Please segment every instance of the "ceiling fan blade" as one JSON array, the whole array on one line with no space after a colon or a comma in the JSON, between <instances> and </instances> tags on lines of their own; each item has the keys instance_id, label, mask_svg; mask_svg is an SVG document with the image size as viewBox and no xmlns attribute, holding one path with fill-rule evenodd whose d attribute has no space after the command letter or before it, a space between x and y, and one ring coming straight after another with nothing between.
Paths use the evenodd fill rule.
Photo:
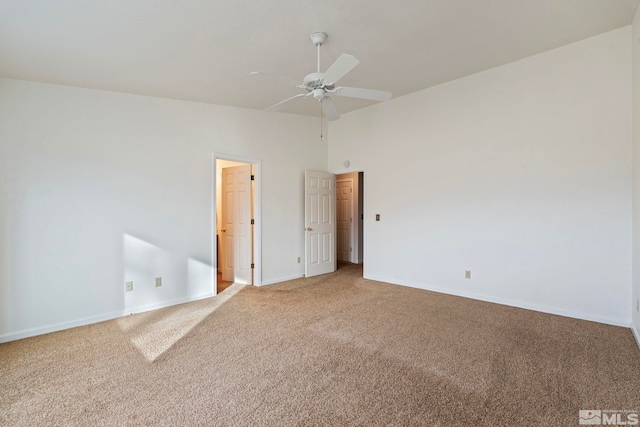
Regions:
<instances>
[{"instance_id":1,"label":"ceiling fan blade","mask_svg":"<svg viewBox=\"0 0 640 427\"><path fill-rule=\"evenodd\" d=\"M270 74L256 71L250 73L250 77L251 76L263 79L273 80L289 85L300 87L304 87L304 83L283 76L275 75Z\"/></svg>"},{"instance_id":2,"label":"ceiling fan blade","mask_svg":"<svg viewBox=\"0 0 640 427\"><path fill-rule=\"evenodd\" d=\"M305 97L309 95L310 94L299 94L292 97L288 98L269 107L264 110L267 111L275 111L279 109L283 104L287 102L301 97Z\"/></svg>"},{"instance_id":3,"label":"ceiling fan blade","mask_svg":"<svg viewBox=\"0 0 640 427\"><path fill-rule=\"evenodd\" d=\"M326 95L321 101L321 105L322 111L327 120L331 121L339 119L340 115L331 98Z\"/></svg>"},{"instance_id":4,"label":"ceiling fan blade","mask_svg":"<svg viewBox=\"0 0 640 427\"><path fill-rule=\"evenodd\" d=\"M338 95L343 96L366 99L380 101L385 101L391 99L392 95L390 92L377 90L356 88L348 87L339 87L334 89L334 93Z\"/></svg>"},{"instance_id":5,"label":"ceiling fan blade","mask_svg":"<svg viewBox=\"0 0 640 427\"><path fill-rule=\"evenodd\" d=\"M360 61L352 55L342 54L329 68L323 75L323 79L326 83L331 84L335 83L359 64Z\"/></svg>"}]
</instances>

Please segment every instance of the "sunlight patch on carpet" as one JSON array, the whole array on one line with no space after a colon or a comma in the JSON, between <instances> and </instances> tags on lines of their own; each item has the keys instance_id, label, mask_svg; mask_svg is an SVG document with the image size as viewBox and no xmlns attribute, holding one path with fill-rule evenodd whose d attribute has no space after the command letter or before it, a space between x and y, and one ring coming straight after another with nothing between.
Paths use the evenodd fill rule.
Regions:
<instances>
[{"instance_id":1,"label":"sunlight patch on carpet","mask_svg":"<svg viewBox=\"0 0 640 427\"><path fill-rule=\"evenodd\" d=\"M242 284L234 284L215 297L208 299L207 303L197 307L193 304L183 304L164 309L147 312L125 317L118 319L118 324L122 331L128 335L132 343L148 361L152 362L173 346L196 326L246 286Z\"/></svg>"}]
</instances>

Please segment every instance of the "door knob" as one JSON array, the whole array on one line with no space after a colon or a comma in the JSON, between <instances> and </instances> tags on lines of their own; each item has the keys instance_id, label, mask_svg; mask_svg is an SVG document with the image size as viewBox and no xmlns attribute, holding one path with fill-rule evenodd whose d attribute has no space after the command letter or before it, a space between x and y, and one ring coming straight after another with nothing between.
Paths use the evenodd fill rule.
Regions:
<instances>
[{"instance_id":1,"label":"door knob","mask_svg":"<svg viewBox=\"0 0 640 427\"><path fill-rule=\"evenodd\" d=\"M226 232L226 228L222 228L221 230L222 232Z\"/></svg>"},{"instance_id":2,"label":"door knob","mask_svg":"<svg viewBox=\"0 0 640 427\"><path fill-rule=\"evenodd\" d=\"M312 231L312 228L308 227L307 229L306 227L306 231Z\"/></svg>"}]
</instances>

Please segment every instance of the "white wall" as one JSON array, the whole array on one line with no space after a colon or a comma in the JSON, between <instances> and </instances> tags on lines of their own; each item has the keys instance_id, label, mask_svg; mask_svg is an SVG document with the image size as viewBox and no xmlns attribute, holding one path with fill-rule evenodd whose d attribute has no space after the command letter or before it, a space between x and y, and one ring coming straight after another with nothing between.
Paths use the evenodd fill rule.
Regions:
<instances>
[{"instance_id":1,"label":"white wall","mask_svg":"<svg viewBox=\"0 0 640 427\"><path fill-rule=\"evenodd\" d=\"M317 141L317 118L251 110L11 80L0 80L0 333L3 341L117 316L127 313L210 295L212 288L212 181L212 152L261 159L263 269L262 280L272 282L304 272L296 258L304 253L303 214L303 169L326 169L327 144ZM124 281L134 279L134 293L124 293ZM153 277L163 276L162 288L154 288Z\"/></svg>"},{"instance_id":2,"label":"white wall","mask_svg":"<svg viewBox=\"0 0 640 427\"><path fill-rule=\"evenodd\" d=\"M634 333L640 347L640 313L637 306L640 302L640 6L636 12L633 24L632 45L633 64L632 68L633 84L633 253L633 283L632 314Z\"/></svg>"},{"instance_id":3,"label":"white wall","mask_svg":"<svg viewBox=\"0 0 640 427\"><path fill-rule=\"evenodd\" d=\"M631 270L631 27L627 27L468 77L343 115L341 120L332 123L329 147L329 170L341 173L343 160L349 159L353 169L365 171L365 277L621 325L630 325ZM464 280L464 270L472 270L472 280ZM373 221L379 212L382 222Z\"/></svg>"}]
</instances>

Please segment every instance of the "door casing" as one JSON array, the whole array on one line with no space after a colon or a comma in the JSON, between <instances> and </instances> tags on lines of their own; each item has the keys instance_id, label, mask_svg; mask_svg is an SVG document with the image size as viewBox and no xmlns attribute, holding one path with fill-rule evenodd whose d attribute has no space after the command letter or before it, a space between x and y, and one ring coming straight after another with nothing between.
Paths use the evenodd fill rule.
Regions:
<instances>
[{"instance_id":1,"label":"door casing","mask_svg":"<svg viewBox=\"0 0 640 427\"><path fill-rule=\"evenodd\" d=\"M212 196L211 203L212 209L211 222L212 226L211 243L211 248L212 257L211 261L212 269L212 290L214 295L217 294L217 266L216 224L217 220L216 206L217 194L216 183L217 159L237 162L253 164L254 185L253 190L253 217L254 221L253 236L253 261L254 265L253 274L253 286L262 286L262 246L261 237L262 233L261 208L261 160L214 152L212 155Z\"/></svg>"}]
</instances>

